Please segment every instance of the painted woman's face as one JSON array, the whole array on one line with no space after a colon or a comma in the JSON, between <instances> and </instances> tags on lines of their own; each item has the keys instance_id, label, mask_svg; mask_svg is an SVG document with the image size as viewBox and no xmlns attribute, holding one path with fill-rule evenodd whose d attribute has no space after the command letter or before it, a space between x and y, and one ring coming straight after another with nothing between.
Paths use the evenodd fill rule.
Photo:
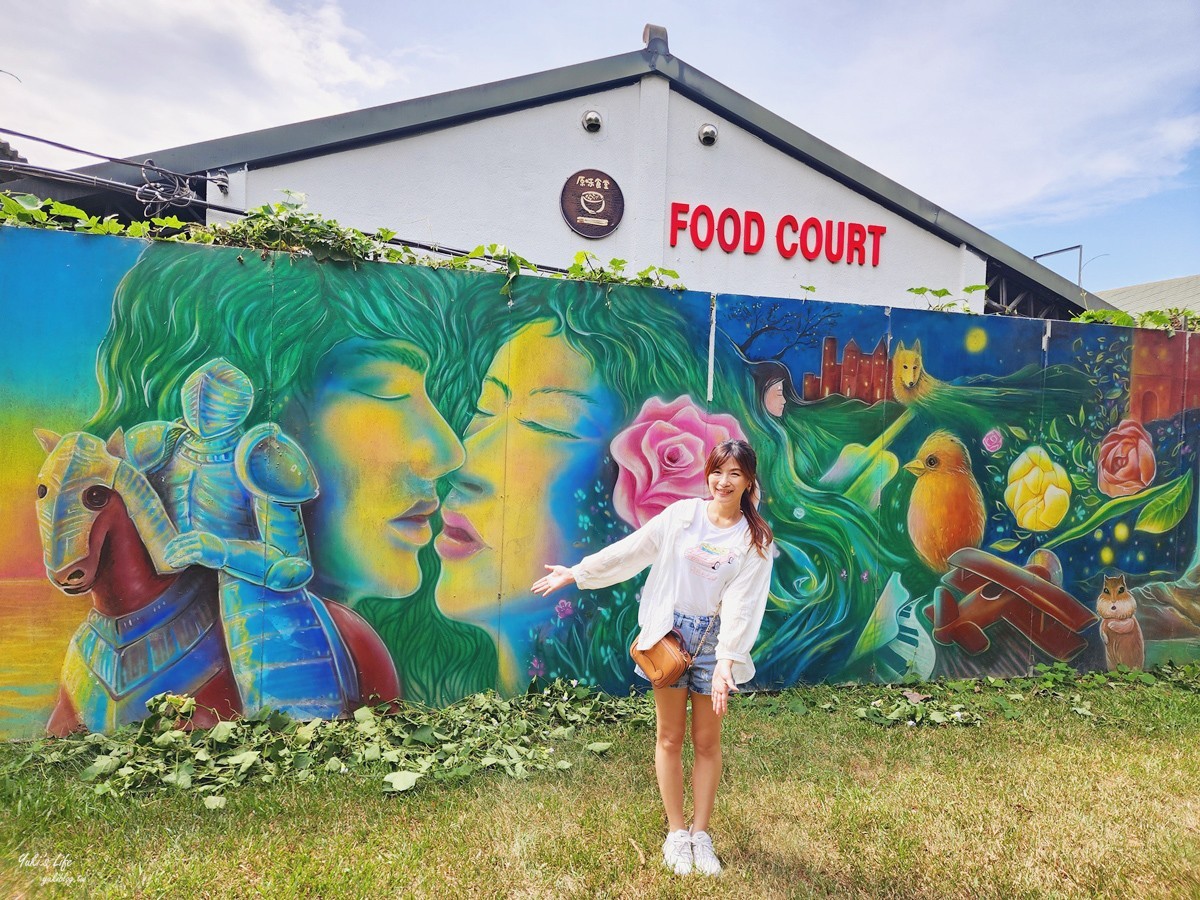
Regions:
<instances>
[{"instance_id":1,"label":"painted woman's face","mask_svg":"<svg viewBox=\"0 0 1200 900\"><path fill-rule=\"evenodd\" d=\"M412 344L398 340L373 341L358 339L341 344L324 358L315 377L311 397L290 401L283 411L282 424L301 444L315 467L320 495L303 508L315 570L314 591L332 599L351 600L365 596L399 598L415 593L421 581L416 552L431 539L430 518L438 506L435 481L463 464L463 447L426 395L425 374L430 360Z\"/></svg>"},{"instance_id":2,"label":"painted woman's face","mask_svg":"<svg viewBox=\"0 0 1200 900\"><path fill-rule=\"evenodd\" d=\"M615 397L600 382L590 362L554 332L552 322L525 326L500 352L487 373L476 413L464 441L468 461L453 479L455 486L444 503L444 528L436 544L444 563L436 600L445 614L498 628L501 618L507 632L527 631L531 620L554 606L528 589L547 562L572 563L584 554L572 545L578 529L579 488L589 492L608 444L617 412Z\"/></svg>"},{"instance_id":3,"label":"painted woman's face","mask_svg":"<svg viewBox=\"0 0 1200 900\"><path fill-rule=\"evenodd\" d=\"M782 379L770 383L763 392L762 399L764 407L769 414L776 417L780 417L784 414L786 403L786 397Z\"/></svg>"}]
</instances>

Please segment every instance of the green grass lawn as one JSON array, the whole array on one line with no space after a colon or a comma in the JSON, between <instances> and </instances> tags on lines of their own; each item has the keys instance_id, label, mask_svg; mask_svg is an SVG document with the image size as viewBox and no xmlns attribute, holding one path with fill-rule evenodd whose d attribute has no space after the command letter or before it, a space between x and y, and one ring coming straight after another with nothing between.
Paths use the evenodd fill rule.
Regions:
<instances>
[{"instance_id":1,"label":"green grass lawn","mask_svg":"<svg viewBox=\"0 0 1200 900\"><path fill-rule=\"evenodd\" d=\"M298 781L290 778L227 789L224 809L207 809L196 792L164 789L101 797L78 776L83 763L13 768L28 746L1 747L0 896L413 897L1200 897L1200 676L1172 681L1039 685L1034 681L918 688L934 696L906 706L898 689L812 687L775 696L737 697L725 726L726 768L712 830L727 870L720 879L674 878L661 865L660 848L665 828L652 768L652 730L641 715L615 724L588 726L554 744L553 758L574 761L570 769L548 768L518 780L491 768L448 783L425 779L405 793L383 793L383 761ZM953 716L954 703L982 721L978 727L930 726L931 703ZM879 719L895 706L897 726L881 728L856 710L874 709ZM585 749L596 741L612 743L603 754ZM926 713L917 726L905 724L920 706Z\"/></svg>"}]
</instances>

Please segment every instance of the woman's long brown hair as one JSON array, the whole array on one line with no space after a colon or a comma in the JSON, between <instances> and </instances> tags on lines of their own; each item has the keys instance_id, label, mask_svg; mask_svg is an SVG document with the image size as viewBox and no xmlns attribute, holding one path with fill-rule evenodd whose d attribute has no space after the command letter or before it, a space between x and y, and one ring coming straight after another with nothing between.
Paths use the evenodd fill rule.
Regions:
<instances>
[{"instance_id":1,"label":"woman's long brown hair","mask_svg":"<svg viewBox=\"0 0 1200 900\"><path fill-rule=\"evenodd\" d=\"M752 541L760 556L766 557L766 548L774 538L771 527L757 509L756 502L759 491L759 484L757 480L757 457L755 452L745 440L727 440L716 445L710 453L705 465L705 479L728 460L732 458L750 482L751 487L744 492L741 498L740 508L747 521Z\"/></svg>"}]
</instances>

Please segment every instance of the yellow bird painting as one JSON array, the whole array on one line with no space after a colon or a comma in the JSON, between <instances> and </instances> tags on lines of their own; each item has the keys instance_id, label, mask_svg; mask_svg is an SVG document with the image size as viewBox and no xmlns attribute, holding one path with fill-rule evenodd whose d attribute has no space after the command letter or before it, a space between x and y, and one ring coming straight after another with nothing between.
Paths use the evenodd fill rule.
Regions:
<instances>
[{"instance_id":1,"label":"yellow bird painting","mask_svg":"<svg viewBox=\"0 0 1200 900\"><path fill-rule=\"evenodd\" d=\"M920 558L934 571L945 574L950 568L949 557L956 551L965 547L978 548L982 542L986 526L986 511L982 492L972 472L969 452L961 440L948 431L940 430L931 433L922 444L915 458L903 466L918 479L911 493L907 515L909 536Z\"/></svg>"}]
</instances>

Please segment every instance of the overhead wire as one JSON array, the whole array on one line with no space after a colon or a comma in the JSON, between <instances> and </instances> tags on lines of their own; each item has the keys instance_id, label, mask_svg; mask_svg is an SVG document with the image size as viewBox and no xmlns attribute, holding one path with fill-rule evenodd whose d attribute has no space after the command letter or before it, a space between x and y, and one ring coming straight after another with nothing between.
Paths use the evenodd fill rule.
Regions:
<instances>
[{"instance_id":1,"label":"overhead wire","mask_svg":"<svg viewBox=\"0 0 1200 900\"><path fill-rule=\"evenodd\" d=\"M75 147L67 144L6 128L0 126L0 133L45 144L60 149L117 164L124 165L143 170L148 169L166 175L179 178L199 178L210 181L218 180L214 176L200 175L186 175L155 165L150 158L141 163L125 158L114 157Z\"/></svg>"},{"instance_id":2,"label":"overhead wire","mask_svg":"<svg viewBox=\"0 0 1200 900\"><path fill-rule=\"evenodd\" d=\"M140 169L145 179L147 170L164 175L177 186L170 196L157 196L146 188L156 189L163 182L149 182L139 185L82 173L77 170L63 170L24 162L0 160L0 170L19 172L65 183L103 188L132 197L143 203L148 216L153 206L172 207L198 206L204 209L244 217L249 213L245 210L212 202L201 198L189 185L192 178L223 185L228 184L228 176L221 170L222 175L184 174L154 165L151 160L141 163L84 150L63 143L1 127L0 133L53 146L57 148ZM371 232L362 232L367 236L382 243L402 248L413 248L448 257L467 257L471 251L396 237L384 239ZM536 271L564 275L569 274L567 269L530 262ZM507 264L507 257L484 254L483 260L498 265ZM182 183L184 190L177 188Z\"/></svg>"}]
</instances>

